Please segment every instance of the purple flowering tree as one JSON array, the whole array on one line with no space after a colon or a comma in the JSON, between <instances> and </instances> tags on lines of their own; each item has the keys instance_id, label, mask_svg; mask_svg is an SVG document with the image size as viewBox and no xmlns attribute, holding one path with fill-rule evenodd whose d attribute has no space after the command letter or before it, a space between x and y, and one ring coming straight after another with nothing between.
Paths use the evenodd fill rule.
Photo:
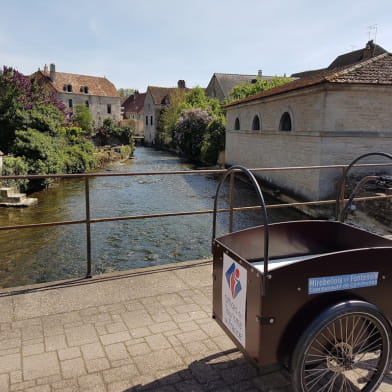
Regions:
<instances>
[{"instance_id":1,"label":"purple flowering tree","mask_svg":"<svg viewBox=\"0 0 392 392\"><path fill-rule=\"evenodd\" d=\"M33 128L43 132L47 132L55 135L59 128L65 124L66 120L66 108L64 104L58 100L54 93L17 71L9 67L4 66L0 74L0 150L6 153L11 151L15 136L16 130L25 130L29 128Z\"/></svg>"}]
</instances>

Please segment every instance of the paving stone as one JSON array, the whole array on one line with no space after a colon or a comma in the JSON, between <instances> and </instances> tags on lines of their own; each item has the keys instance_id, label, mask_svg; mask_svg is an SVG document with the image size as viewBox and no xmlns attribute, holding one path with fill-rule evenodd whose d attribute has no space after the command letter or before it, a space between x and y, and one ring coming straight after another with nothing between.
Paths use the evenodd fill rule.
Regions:
<instances>
[{"instance_id":1,"label":"paving stone","mask_svg":"<svg viewBox=\"0 0 392 392\"><path fill-rule=\"evenodd\" d=\"M45 347L43 343L37 343L39 344L27 345L23 345L22 350L23 357L24 356L39 354L45 352Z\"/></svg>"},{"instance_id":2,"label":"paving stone","mask_svg":"<svg viewBox=\"0 0 392 392\"><path fill-rule=\"evenodd\" d=\"M31 380L29 381L25 381L20 383L12 384L10 387L10 391L23 391L27 389L35 386L35 381Z\"/></svg>"},{"instance_id":3,"label":"paving stone","mask_svg":"<svg viewBox=\"0 0 392 392\"><path fill-rule=\"evenodd\" d=\"M105 353L101 344L99 343L92 343L81 346L81 350L84 358L87 360L95 359L105 357Z\"/></svg>"},{"instance_id":4,"label":"paving stone","mask_svg":"<svg viewBox=\"0 0 392 392\"><path fill-rule=\"evenodd\" d=\"M1 342L1 349L3 350L15 348L20 348L22 342L20 338L14 338L12 339L6 340Z\"/></svg>"},{"instance_id":5,"label":"paving stone","mask_svg":"<svg viewBox=\"0 0 392 392\"><path fill-rule=\"evenodd\" d=\"M122 343L116 343L116 344L105 346L105 350L110 361L114 361L124 359L129 359L129 355L127 350L124 344Z\"/></svg>"},{"instance_id":6,"label":"paving stone","mask_svg":"<svg viewBox=\"0 0 392 392\"><path fill-rule=\"evenodd\" d=\"M65 331L69 347L70 346L80 346L86 344L98 342L98 336L95 329L92 325L87 324L83 325L66 329Z\"/></svg>"},{"instance_id":7,"label":"paving stone","mask_svg":"<svg viewBox=\"0 0 392 392\"><path fill-rule=\"evenodd\" d=\"M104 358L100 358L88 360L84 361L86 362L86 366L89 373L92 373L108 369L110 368L110 364L107 358L106 357Z\"/></svg>"},{"instance_id":8,"label":"paving stone","mask_svg":"<svg viewBox=\"0 0 392 392\"><path fill-rule=\"evenodd\" d=\"M147 354L151 352L151 349L147 343L138 343L140 344L130 345L132 346L127 346L128 352L129 352L131 356L135 356Z\"/></svg>"},{"instance_id":9,"label":"paving stone","mask_svg":"<svg viewBox=\"0 0 392 392\"><path fill-rule=\"evenodd\" d=\"M14 354L7 355L0 357L0 373L7 373L22 369L21 368L21 355L18 353Z\"/></svg>"},{"instance_id":10,"label":"paving stone","mask_svg":"<svg viewBox=\"0 0 392 392\"><path fill-rule=\"evenodd\" d=\"M30 380L45 377L56 374L60 374L60 369L58 360L56 352L51 352L47 353L25 357L24 356L23 363L23 376L24 380Z\"/></svg>"},{"instance_id":11,"label":"paving stone","mask_svg":"<svg viewBox=\"0 0 392 392\"><path fill-rule=\"evenodd\" d=\"M183 344L192 342L200 340L204 340L209 337L201 330L195 330L197 331L193 331L182 333L177 335L178 338Z\"/></svg>"},{"instance_id":12,"label":"paving stone","mask_svg":"<svg viewBox=\"0 0 392 392\"><path fill-rule=\"evenodd\" d=\"M0 391L8 391L10 383L9 376L8 374L0 374Z\"/></svg>"},{"instance_id":13,"label":"paving stone","mask_svg":"<svg viewBox=\"0 0 392 392\"><path fill-rule=\"evenodd\" d=\"M43 331L44 336L50 336L59 335L63 335L64 333L64 329L62 325L58 325L54 326L44 326Z\"/></svg>"},{"instance_id":14,"label":"paving stone","mask_svg":"<svg viewBox=\"0 0 392 392\"><path fill-rule=\"evenodd\" d=\"M17 371L10 372L10 383L12 384L19 383L23 381L23 375L21 370L17 370Z\"/></svg>"},{"instance_id":15,"label":"paving stone","mask_svg":"<svg viewBox=\"0 0 392 392\"><path fill-rule=\"evenodd\" d=\"M81 352L79 347L73 347L71 348L67 348L58 350L59 359L62 360L73 359L81 356Z\"/></svg>"},{"instance_id":16,"label":"paving stone","mask_svg":"<svg viewBox=\"0 0 392 392\"><path fill-rule=\"evenodd\" d=\"M198 324L196 322L192 321L185 321L187 322L182 322L178 323L178 326L181 330L183 332L196 330L200 328Z\"/></svg>"},{"instance_id":17,"label":"paving stone","mask_svg":"<svg viewBox=\"0 0 392 392\"><path fill-rule=\"evenodd\" d=\"M62 373L64 378L71 378L80 376L86 374L86 371L84 363L82 359L83 358L74 358L76 359L72 359L61 361L61 367Z\"/></svg>"},{"instance_id":18,"label":"paving stone","mask_svg":"<svg viewBox=\"0 0 392 392\"><path fill-rule=\"evenodd\" d=\"M25 392L51 392L51 388L50 385L40 385L38 386L37 386L25 389Z\"/></svg>"},{"instance_id":19,"label":"paving stone","mask_svg":"<svg viewBox=\"0 0 392 392\"><path fill-rule=\"evenodd\" d=\"M199 305L193 303L191 304L179 305L174 307L177 313L181 314L186 313L194 312L196 311L200 311L200 309Z\"/></svg>"},{"instance_id":20,"label":"paving stone","mask_svg":"<svg viewBox=\"0 0 392 392\"><path fill-rule=\"evenodd\" d=\"M177 324L172 321L167 321L165 322L157 323L149 326L148 328L150 329L152 333L160 333L172 330L176 330L177 328Z\"/></svg>"},{"instance_id":21,"label":"paving stone","mask_svg":"<svg viewBox=\"0 0 392 392\"><path fill-rule=\"evenodd\" d=\"M123 319L129 329L133 329L147 326L153 324L153 321L150 315L147 311L143 310L139 311L133 312L125 312L122 316Z\"/></svg>"},{"instance_id":22,"label":"paving stone","mask_svg":"<svg viewBox=\"0 0 392 392\"><path fill-rule=\"evenodd\" d=\"M47 352L62 349L67 347L65 336L65 335L61 334L63 335L54 335L45 337L45 347Z\"/></svg>"},{"instance_id":23,"label":"paving stone","mask_svg":"<svg viewBox=\"0 0 392 392\"><path fill-rule=\"evenodd\" d=\"M28 340L36 338L44 336L43 335L43 327L40 325L32 325L22 329L22 339L24 340Z\"/></svg>"},{"instance_id":24,"label":"paving stone","mask_svg":"<svg viewBox=\"0 0 392 392\"><path fill-rule=\"evenodd\" d=\"M101 335L100 338L102 342L103 345L108 345L120 342L124 342L130 340L131 336L128 331L121 331L123 332L119 332L105 335Z\"/></svg>"},{"instance_id":25,"label":"paving stone","mask_svg":"<svg viewBox=\"0 0 392 392\"><path fill-rule=\"evenodd\" d=\"M157 335L153 335L145 337L145 339L148 344L151 348L153 350L159 350L171 347L171 346L168 340L161 334L155 334Z\"/></svg>"},{"instance_id":26,"label":"paving stone","mask_svg":"<svg viewBox=\"0 0 392 392\"><path fill-rule=\"evenodd\" d=\"M97 386L103 386L104 384L103 380L100 373L96 373L94 374L90 374L78 377L78 382L79 386L83 389L90 388Z\"/></svg>"},{"instance_id":27,"label":"paving stone","mask_svg":"<svg viewBox=\"0 0 392 392\"><path fill-rule=\"evenodd\" d=\"M174 349L170 348L171 349L167 349L159 351L155 351L152 353L145 355L138 356L135 360L137 367L141 374L153 374L157 371L172 368L184 364L181 358Z\"/></svg>"},{"instance_id":28,"label":"paving stone","mask_svg":"<svg viewBox=\"0 0 392 392\"><path fill-rule=\"evenodd\" d=\"M118 322L116 323L107 324L106 326L106 329L109 334L112 333L120 332L125 331L127 330L127 326L122 322Z\"/></svg>"},{"instance_id":29,"label":"paving stone","mask_svg":"<svg viewBox=\"0 0 392 392\"><path fill-rule=\"evenodd\" d=\"M143 338L152 334L149 328L145 327L138 327L140 328L130 329L130 333L132 337L132 338L136 339L139 338Z\"/></svg>"},{"instance_id":30,"label":"paving stone","mask_svg":"<svg viewBox=\"0 0 392 392\"><path fill-rule=\"evenodd\" d=\"M139 375L139 373L135 365L127 365L125 366L111 369L103 371L103 377L105 382L108 383L118 382L119 381L132 380L133 377Z\"/></svg>"}]
</instances>

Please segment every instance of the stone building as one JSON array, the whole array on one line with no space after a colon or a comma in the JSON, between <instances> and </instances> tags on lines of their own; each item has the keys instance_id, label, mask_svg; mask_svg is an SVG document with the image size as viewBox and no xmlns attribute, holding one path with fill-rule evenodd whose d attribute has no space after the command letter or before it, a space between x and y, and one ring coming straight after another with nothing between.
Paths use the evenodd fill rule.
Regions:
<instances>
[{"instance_id":1,"label":"stone building","mask_svg":"<svg viewBox=\"0 0 392 392\"><path fill-rule=\"evenodd\" d=\"M39 83L44 83L57 94L58 98L62 101L69 111L71 116L77 105L83 105L88 106L96 127L102 125L104 119L109 118L115 121L121 121L121 108L120 97L115 87L109 80L104 77L99 77L59 72L56 71L54 64L50 64L50 70L45 66L43 71L39 70L32 77L36 79Z\"/></svg>"},{"instance_id":2,"label":"stone building","mask_svg":"<svg viewBox=\"0 0 392 392\"><path fill-rule=\"evenodd\" d=\"M291 82L232 103L227 106L226 157L226 165L240 164L250 167L274 167L346 164L363 153L379 151L392 153L392 56L389 52L341 67L311 73ZM341 173L333 170L310 170L264 173L259 176L288 193L308 199L323 199L335 194L334 181Z\"/></svg>"},{"instance_id":3,"label":"stone building","mask_svg":"<svg viewBox=\"0 0 392 392\"><path fill-rule=\"evenodd\" d=\"M257 78L261 78L267 80L274 78L271 76L263 76L261 70L259 70L257 75L226 74L224 73L214 73L205 91L206 95L212 98L216 98L220 101L224 100L229 98L229 94L232 89L236 86L243 83L247 83L251 84L256 82Z\"/></svg>"},{"instance_id":4,"label":"stone building","mask_svg":"<svg viewBox=\"0 0 392 392\"><path fill-rule=\"evenodd\" d=\"M122 116L124 120L132 120L135 127L135 136L144 136L144 104L146 93L140 93L136 91L124 100L121 107L122 109Z\"/></svg>"},{"instance_id":5,"label":"stone building","mask_svg":"<svg viewBox=\"0 0 392 392\"><path fill-rule=\"evenodd\" d=\"M176 93L184 93L188 91L184 80L179 80L177 88L158 87L154 86L148 86L144 102L144 106L143 110L144 114L144 142L148 145L155 145L158 132L157 127L159 123L159 119L163 109L170 104L170 96Z\"/></svg>"}]
</instances>

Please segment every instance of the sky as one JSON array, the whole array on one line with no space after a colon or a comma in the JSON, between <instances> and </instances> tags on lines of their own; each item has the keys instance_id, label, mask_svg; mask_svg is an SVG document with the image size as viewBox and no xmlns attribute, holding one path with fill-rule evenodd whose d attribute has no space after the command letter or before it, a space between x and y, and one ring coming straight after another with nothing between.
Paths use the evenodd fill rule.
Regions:
<instances>
[{"instance_id":1,"label":"sky","mask_svg":"<svg viewBox=\"0 0 392 392\"><path fill-rule=\"evenodd\" d=\"M105 77L118 88L134 88L142 92L149 86L174 87L180 79L185 80L187 87L206 87L214 73L257 74L260 69L264 75L281 75L326 67L340 54L363 48L370 37L388 51L392 51L392 0L331 0L327 1L311 0L146 0L14 0L10 1L0 0L0 65L10 66L27 75L32 73L46 64L55 63L56 71Z\"/></svg>"}]
</instances>

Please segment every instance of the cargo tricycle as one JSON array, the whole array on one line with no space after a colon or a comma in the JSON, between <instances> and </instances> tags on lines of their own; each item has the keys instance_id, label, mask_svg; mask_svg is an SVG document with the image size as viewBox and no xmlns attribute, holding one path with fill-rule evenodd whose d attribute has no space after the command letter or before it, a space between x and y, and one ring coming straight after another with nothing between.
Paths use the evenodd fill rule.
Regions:
<instances>
[{"instance_id":1,"label":"cargo tricycle","mask_svg":"<svg viewBox=\"0 0 392 392\"><path fill-rule=\"evenodd\" d=\"M337 201L337 219L332 221L324 220L307 220L269 224L266 207L261 189L252 172L241 166L233 166L225 173L216 191L213 225L213 317L242 352L259 366L281 364L289 370L294 390L298 392L376 391L388 370L391 357L392 281L392 240L344 223L344 217L354 198L352 194L344 207ZM265 224L216 237L217 205L222 185L232 172L241 172L255 186ZM370 153L357 158L348 166L340 183L343 187L349 170L359 159L371 155L381 155L392 159L391 155L384 153ZM369 176L360 183L385 180L381 177Z\"/></svg>"}]
</instances>

